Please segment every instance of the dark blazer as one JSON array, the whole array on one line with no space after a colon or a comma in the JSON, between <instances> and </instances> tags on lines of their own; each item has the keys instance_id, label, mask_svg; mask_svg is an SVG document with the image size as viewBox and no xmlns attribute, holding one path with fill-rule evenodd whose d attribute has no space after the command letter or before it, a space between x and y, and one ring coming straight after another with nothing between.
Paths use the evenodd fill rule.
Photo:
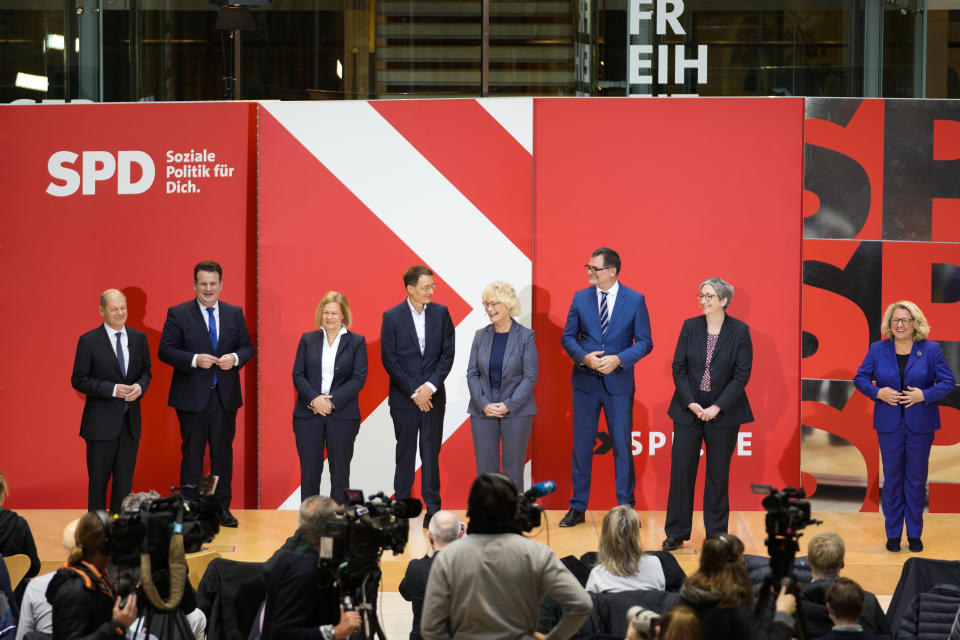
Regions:
<instances>
[{"instance_id":1,"label":"dark blazer","mask_svg":"<svg viewBox=\"0 0 960 640\"><path fill-rule=\"evenodd\" d=\"M361 419L357 396L365 384L368 368L367 352L365 338L361 335L349 331L342 335L334 359L334 372L330 392L335 410L329 415L347 419ZM294 383L298 396L293 415L297 417L310 417L314 415L308 404L321 393L322 365L323 347L326 334L321 330L314 330L303 334L299 342L292 374Z\"/></svg>"},{"instance_id":2,"label":"dark blazer","mask_svg":"<svg viewBox=\"0 0 960 640\"><path fill-rule=\"evenodd\" d=\"M723 322L710 366L711 386L708 403L701 403L705 409L714 403L722 410L710 424L719 427L735 426L752 422L754 418L745 391L752 370L752 344L748 325L728 314ZM673 377L676 388L667 413L677 424L692 425L698 419L688 407L690 403L698 401L699 385L705 369L707 325L705 316L701 315L685 320L678 340L672 365Z\"/></svg>"},{"instance_id":3,"label":"dark blazer","mask_svg":"<svg viewBox=\"0 0 960 640\"><path fill-rule=\"evenodd\" d=\"M581 363L586 354L595 351L603 351L608 355L619 355L622 367L603 377L603 383L611 395L625 395L633 393L635 386L633 371L635 363L651 351L652 347L649 318L643 295L626 287L620 283L606 338L602 335L596 287L592 286L575 293L562 334L561 344L573 361L572 386L575 390L591 393L598 393L602 384L599 374Z\"/></svg>"},{"instance_id":4,"label":"dark blazer","mask_svg":"<svg viewBox=\"0 0 960 640\"><path fill-rule=\"evenodd\" d=\"M161 335L158 354L161 361L174 367L168 402L169 406L186 411L200 411L205 407L215 372L218 380L217 391L226 410L238 410L242 405L242 400L239 373L241 367L253 357L254 351L241 307L219 301L220 326L218 333L218 345L215 352L211 344L207 318L201 310L195 298L169 309ZM208 353L217 356L236 352L238 359L237 366L225 371L215 366L208 369L190 367L195 354Z\"/></svg>"},{"instance_id":5,"label":"dark blazer","mask_svg":"<svg viewBox=\"0 0 960 640\"><path fill-rule=\"evenodd\" d=\"M127 326L129 360L126 364L126 376L121 376L115 348L102 324L79 337L71 379L72 387L86 396L81 422L80 436L89 440L111 440L119 437L123 426L125 405L129 414L129 421L134 437L139 437L141 433L141 416L140 401L148 389L151 378L151 361L145 333ZM112 394L115 384L140 385L142 393L135 401L129 402Z\"/></svg>"},{"instance_id":6,"label":"dark blazer","mask_svg":"<svg viewBox=\"0 0 960 640\"><path fill-rule=\"evenodd\" d=\"M423 604L427 582L432 564L437 552L432 556L426 556L410 561L404 576L399 585L398 590L403 598L412 603L413 621L410 636L410 640L418 640L422 637L420 631Z\"/></svg>"},{"instance_id":7,"label":"dark blazer","mask_svg":"<svg viewBox=\"0 0 960 640\"><path fill-rule=\"evenodd\" d=\"M538 413L533 392L533 388L538 376L538 357L535 341L535 332L513 320L509 331L503 357L500 401L508 407L512 416L526 416ZM483 416L483 408L493 401L490 396L490 387L489 364L495 330L492 323L476 332L470 355L467 373L467 380L471 398L468 408L468 414L476 416Z\"/></svg>"},{"instance_id":8,"label":"dark blazer","mask_svg":"<svg viewBox=\"0 0 960 640\"><path fill-rule=\"evenodd\" d=\"M831 629L826 635L820 636L819 640L890 640L890 635L878 635L864 629L860 631L836 630Z\"/></svg>"},{"instance_id":9,"label":"dark blazer","mask_svg":"<svg viewBox=\"0 0 960 640\"><path fill-rule=\"evenodd\" d=\"M415 409L411 397L420 385L429 382L437 388L432 400L434 406L445 403L444 381L452 367L455 349L455 331L449 312L445 306L434 303L426 304L425 333L425 352L420 354L419 343L407 299L383 313L381 328L381 360L390 378L389 393L389 407Z\"/></svg>"},{"instance_id":10,"label":"dark blazer","mask_svg":"<svg viewBox=\"0 0 960 640\"><path fill-rule=\"evenodd\" d=\"M913 433L929 433L941 428L938 401L954 388L955 382L953 374L945 359L941 348L937 342L925 339L914 342L905 368L904 385L922 389L924 402L905 408L904 415L908 426ZM886 387L901 390L900 376L893 339L887 339L872 344L854 379L855 387L874 401L874 428L880 432L890 432L896 430L900 421L900 406L892 406L876 399L879 388Z\"/></svg>"}]
</instances>

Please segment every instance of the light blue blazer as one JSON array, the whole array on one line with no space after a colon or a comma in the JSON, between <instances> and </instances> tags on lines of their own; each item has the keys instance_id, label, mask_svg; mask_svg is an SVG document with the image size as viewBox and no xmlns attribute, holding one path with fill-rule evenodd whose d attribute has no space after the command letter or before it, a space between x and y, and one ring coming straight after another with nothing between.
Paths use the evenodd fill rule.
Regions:
<instances>
[{"instance_id":1,"label":"light blue blazer","mask_svg":"<svg viewBox=\"0 0 960 640\"><path fill-rule=\"evenodd\" d=\"M507 339L503 360L500 400L511 410L509 415L524 416L536 414L537 409L533 391L538 375L538 356L535 343L535 332L513 320ZM494 327L492 323L476 332L471 349L467 373L467 380L471 398L468 408L468 413L473 416L482 416L484 407L494 401L490 394L489 363L494 334Z\"/></svg>"}]
</instances>

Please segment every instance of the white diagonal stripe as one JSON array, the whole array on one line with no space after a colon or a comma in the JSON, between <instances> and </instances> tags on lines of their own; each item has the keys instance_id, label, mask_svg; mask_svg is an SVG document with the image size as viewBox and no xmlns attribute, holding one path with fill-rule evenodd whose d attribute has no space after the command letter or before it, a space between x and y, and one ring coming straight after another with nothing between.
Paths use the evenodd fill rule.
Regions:
<instances>
[{"instance_id":1,"label":"white diagonal stripe","mask_svg":"<svg viewBox=\"0 0 960 640\"><path fill-rule=\"evenodd\" d=\"M261 104L365 205L474 309L456 327L456 359L446 382L447 400L443 437L444 441L465 421L469 395L466 383L466 370L474 332L489 322L479 303L483 288L492 280L505 280L515 285L525 308L520 320L529 327L532 292L532 263L515 245L408 142L368 103L347 101L323 103L283 103ZM386 399L363 423L355 445L355 456L351 469L351 485L368 491L392 492L395 439ZM497 107L501 116L516 123L524 112L532 118L528 102L513 100L509 102L518 113L507 117L508 105ZM297 507L299 489L284 502L284 507ZM441 289L435 300L443 304L445 295ZM398 302L404 294L398 290Z\"/></svg>"},{"instance_id":2,"label":"white diagonal stripe","mask_svg":"<svg viewBox=\"0 0 960 640\"><path fill-rule=\"evenodd\" d=\"M509 98L481 98L476 101L532 155L533 151L533 98L511 97Z\"/></svg>"}]
</instances>

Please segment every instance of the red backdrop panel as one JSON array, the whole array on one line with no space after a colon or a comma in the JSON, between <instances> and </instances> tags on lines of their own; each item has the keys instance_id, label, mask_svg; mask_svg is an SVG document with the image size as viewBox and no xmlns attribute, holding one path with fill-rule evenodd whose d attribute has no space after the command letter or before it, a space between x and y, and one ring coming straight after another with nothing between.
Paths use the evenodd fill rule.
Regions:
<instances>
[{"instance_id":1,"label":"red backdrop panel","mask_svg":"<svg viewBox=\"0 0 960 640\"><path fill-rule=\"evenodd\" d=\"M698 313L697 286L706 276L721 276L737 288L730 312L751 325L755 362L747 391L757 420L741 429L747 440L732 462L730 492L732 509L759 509L759 499L750 493L750 482L799 485L799 380L803 122L803 100L728 99L560 100L535 100L534 179L534 301L541 373L536 394L541 411L534 424L533 480L556 479L560 490L544 502L551 508L564 508L571 492L570 459L572 428L569 374L572 363L560 347L560 337L573 292L588 285L582 267L595 247L610 246L619 251L623 261L622 282L646 295L652 324L653 352L636 366L637 392L634 410L634 451L637 474L637 508L665 509L669 482L671 423L666 413L673 389L670 365L682 321ZM606 508L615 504L612 453L595 457L590 508Z\"/></svg>"},{"instance_id":2,"label":"red backdrop panel","mask_svg":"<svg viewBox=\"0 0 960 640\"><path fill-rule=\"evenodd\" d=\"M166 407L172 369L157 358L158 341L168 307L193 297L192 267L200 259L215 259L224 267L223 300L244 306L251 335L256 335L255 226L256 189L254 166L255 104L238 103L207 104L0 106L0 175L4 175L6 213L1 235L0 286L10 302L0 317L0 350L5 355L0 375L0 411L4 423L0 464L11 486L9 508L77 508L86 506L87 481L83 440L78 436L83 397L69 383L78 336L103 323L97 311L99 293L112 286L127 292L130 326L146 333L151 352L153 380L143 399L143 430L133 490L156 489L164 493L179 480L180 439L175 410ZM256 506L255 391L256 361L243 375L246 404L239 417L235 445L234 506ZM108 159L83 170L84 160L104 159L104 151L116 162L122 151L140 151L141 165L133 164L128 181L148 188L140 193L118 193L121 171L107 171ZM48 160L61 150L78 154L75 162L64 165L76 173L77 189L72 195L54 196L47 193L48 184L64 187L71 181L50 178ZM193 179L171 177L170 183L196 192L168 192L167 168L180 169L185 162L169 162L167 153L213 152L214 156L192 157ZM155 175L151 183L140 166L152 165ZM29 314L9 313L14 308L29 309Z\"/></svg>"}]
</instances>

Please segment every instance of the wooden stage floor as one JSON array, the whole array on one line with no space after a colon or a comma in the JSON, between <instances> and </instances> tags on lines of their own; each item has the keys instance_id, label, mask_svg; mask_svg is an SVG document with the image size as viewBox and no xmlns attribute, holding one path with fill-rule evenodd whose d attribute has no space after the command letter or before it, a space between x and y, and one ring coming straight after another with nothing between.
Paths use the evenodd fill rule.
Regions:
<instances>
[{"instance_id":1,"label":"wooden stage floor","mask_svg":"<svg viewBox=\"0 0 960 640\"><path fill-rule=\"evenodd\" d=\"M960 557L956 542L960 523L960 514L925 514L924 550L920 555L906 552L906 539L901 553L886 553L882 516L878 513L818 513L814 516L824 521L823 525L807 527L802 534L800 555L806 555L806 540L821 531L834 531L844 539L846 546L845 575L857 581L866 589L880 595L892 595L904 563L912 555L957 561ZM296 528L295 511L233 510L240 524L238 529L222 529L219 535L205 547L231 559L242 561L262 561L269 557ZM596 549L604 510L587 512L587 523L571 528L560 529L557 525L564 511L546 511L545 525L529 536L551 546L558 556L577 555ZM61 545L61 534L65 523L84 514L82 510L19 510L31 525L45 573L63 563L65 554ZM383 591L396 591L410 559L425 555L426 539L419 517L411 520L409 541L404 553L395 557L389 550L382 555ZM764 511L731 512L730 530L744 541L747 553L766 556ZM694 513L694 538L674 554L688 575L698 566L698 550L704 536L701 512ZM639 512L642 524L642 541L647 549L657 549L663 539L664 511Z\"/></svg>"}]
</instances>

